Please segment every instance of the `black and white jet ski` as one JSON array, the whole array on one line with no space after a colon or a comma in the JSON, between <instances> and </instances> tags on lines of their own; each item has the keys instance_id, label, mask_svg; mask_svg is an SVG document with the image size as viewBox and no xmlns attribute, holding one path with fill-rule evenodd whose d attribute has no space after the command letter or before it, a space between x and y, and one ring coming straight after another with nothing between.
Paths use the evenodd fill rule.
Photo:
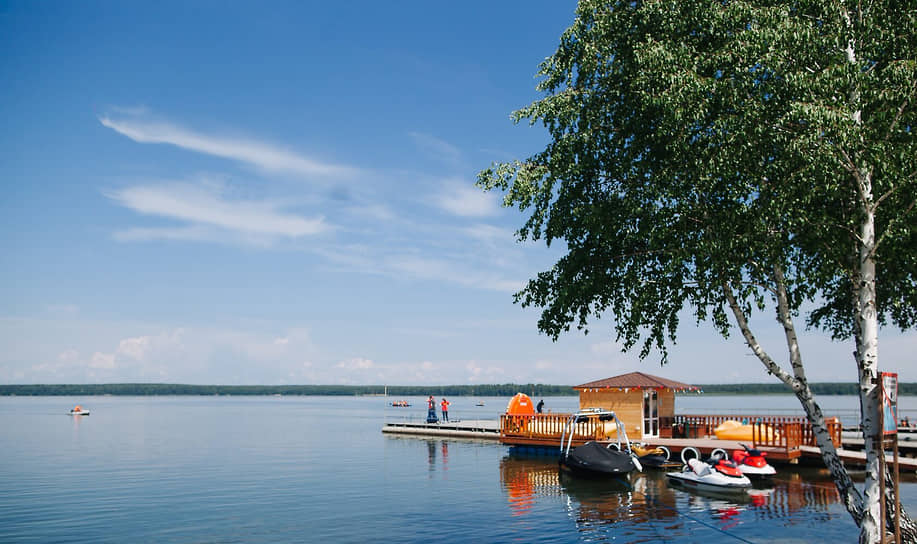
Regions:
<instances>
[{"instance_id":1,"label":"black and white jet ski","mask_svg":"<svg viewBox=\"0 0 917 544\"><path fill-rule=\"evenodd\" d=\"M725 459L714 457L706 463L695 458L688 459L682 471L665 473L671 484L691 489L714 491L744 491L753 486L749 478L741 473L734 463Z\"/></svg>"}]
</instances>

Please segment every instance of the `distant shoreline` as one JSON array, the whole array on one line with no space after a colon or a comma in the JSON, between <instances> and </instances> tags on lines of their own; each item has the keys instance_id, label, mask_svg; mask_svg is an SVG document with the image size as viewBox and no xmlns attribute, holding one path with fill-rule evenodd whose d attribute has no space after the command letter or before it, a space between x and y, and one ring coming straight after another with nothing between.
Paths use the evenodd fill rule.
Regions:
<instances>
[{"instance_id":1,"label":"distant shoreline","mask_svg":"<svg viewBox=\"0 0 917 544\"><path fill-rule=\"evenodd\" d=\"M436 385L423 386L385 385L209 385L154 383L110 383L106 384L36 384L0 385L0 396L163 396L167 395L208 396L220 395L237 396L264 396L277 395L300 396L381 396L387 393L391 397L436 395L458 397L465 396L480 397L511 396L518 392L539 396L575 396L579 394L570 385L520 384ZM742 384L698 384L705 395L791 395L791 391L781 383L746 383ZM811 383L811 388L816 395L856 395L858 391L857 383ZM917 383L899 383L899 395L917 395ZM684 394L693 395L698 393L691 392Z\"/></svg>"}]
</instances>

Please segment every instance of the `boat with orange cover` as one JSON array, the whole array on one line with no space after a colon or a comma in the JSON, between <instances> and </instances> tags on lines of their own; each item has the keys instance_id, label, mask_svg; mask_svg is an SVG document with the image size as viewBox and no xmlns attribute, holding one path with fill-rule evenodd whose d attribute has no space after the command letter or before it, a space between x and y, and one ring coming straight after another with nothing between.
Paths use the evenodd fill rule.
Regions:
<instances>
[{"instance_id":1,"label":"boat with orange cover","mask_svg":"<svg viewBox=\"0 0 917 544\"><path fill-rule=\"evenodd\" d=\"M72 409L69 411L70 415L77 415L81 416L86 415L86 416L90 415L90 411L88 409L84 409L81 405L77 405Z\"/></svg>"}]
</instances>

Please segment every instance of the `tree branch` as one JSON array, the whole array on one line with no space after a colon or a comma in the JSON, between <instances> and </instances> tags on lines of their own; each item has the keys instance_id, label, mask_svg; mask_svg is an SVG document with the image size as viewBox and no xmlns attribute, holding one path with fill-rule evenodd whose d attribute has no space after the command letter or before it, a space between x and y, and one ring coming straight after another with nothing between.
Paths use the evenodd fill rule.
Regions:
<instances>
[{"instance_id":1,"label":"tree branch","mask_svg":"<svg viewBox=\"0 0 917 544\"><path fill-rule=\"evenodd\" d=\"M776 363L769 356L757 340L751 331L744 313L740 307L729 284L724 282L722 288L741 332L748 346L759 359L765 367L769 374L773 374L785 384L795 390L796 388L796 380Z\"/></svg>"},{"instance_id":2,"label":"tree branch","mask_svg":"<svg viewBox=\"0 0 917 544\"><path fill-rule=\"evenodd\" d=\"M911 202L909 206L905 209L903 213L899 215L891 221L878 238L869 254L870 257L874 257L876 254L882 242L888 233L893 230L894 225L913 210L917 204L917 200ZM884 198L888 193L882 197ZM878 207L878 200L876 204Z\"/></svg>"},{"instance_id":3,"label":"tree branch","mask_svg":"<svg viewBox=\"0 0 917 544\"><path fill-rule=\"evenodd\" d=\"M905 99L903 103L900 105L884 139L882 140L887 142L890 138L905 109L910 101L909 99ZM910 92L912 95L914 92L917 88L917 80L913 80L911 85Z\"/></svg>"},{"instance_id":4,"label":"tree branch","mask_svg":"<svg viewBox=\"0 0 917 544\"><path fill-rule=\"evenodd\" d=\"M793 368L794 376L799 387L808 387L804 368L801 360L801 356L799 348L798 339L790 313L785 280L782 268L778 265L773 265L773 275L776 287L778 321L783 326L792 368Z\"/></svg>"}]
</instances>

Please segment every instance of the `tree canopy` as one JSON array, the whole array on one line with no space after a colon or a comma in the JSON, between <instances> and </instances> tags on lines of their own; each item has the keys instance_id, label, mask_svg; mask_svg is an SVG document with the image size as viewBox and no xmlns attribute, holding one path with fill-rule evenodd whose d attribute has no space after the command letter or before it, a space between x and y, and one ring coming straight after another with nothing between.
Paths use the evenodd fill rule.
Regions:
<instances>
[{"instance_id":1,"label":"tree canopy","mask_svg":"<svg viewBox=\"0 0 917 544\"><path fill-rule=\"evenodd\" d=\"M573 326L588 332L589 321L610 313L617 338L629 349L639 344L641 359L656 349L666 362L668 342L675 341L682 310L691 309L699 322L710 319L723 336L729 336L731 318L766 369L794 391L811 421L819 447L846 506L861 529L861 541L879 541L881 520L878 373L878 330L884 323L911 329L917 322L917 106L917 0L745 0L614 1L580 0L573 24L562 35L557 51L541 65L539 88L546 96L513 114L516 121L542 122L552 137L546 148L522 161L494 165L479 174L479 186L506 191L504 203L530 213L519 233L521 239L563 240L568 250L552 268L537 275L516 296L517 302L542 308L539 329L555 338ZM805 306L807 324L854 341L867 463L866 484L861 495L841 464L807 380L794 320ZM754 337L749 316L770 306L784 330L791 372L777 363ZM905 517L907 535L917 541L917 526ZM898 509L894 497L885 496L886 513Z\"/></svg>"},{"instance_id":2,"label":"tree canopy","mask_svg":"<svg viewBox=\"0 0 917 544\"><path fill-rule=\"evenodd\" d=\"M828 329L836 338L850 338L854 332L851 314L862 206L857 174L870 173L880 242L874 254L881 269L876 305L880 322L910 328L917 317L917 247L915 111L917 9L914 2L868 2L846 13L839 2L606 2L580 1L575 22L563 35L556 53L541 65L539 89L547 96L514 113L515 121L542 122L553 138L545 149L523 161L495 165L478 176L481 186L506 190L505 202L532 213L518 234L524 239L563 240L569 249L553 268L538 275L516 296L520 303L544 308L538 327L555 338L573 325L588 331L588 319L612 313L618 335L629 349L642 340L642 356L674 339L682 308L692 307L700 321L710 316L723 334L729 330L723 285L733 286L745 307L762 306L773 294L773 266L780 265L787 284L789 309L796 312L805 300L816 305L807 322Z\"/></svg>"}]
</instances>

